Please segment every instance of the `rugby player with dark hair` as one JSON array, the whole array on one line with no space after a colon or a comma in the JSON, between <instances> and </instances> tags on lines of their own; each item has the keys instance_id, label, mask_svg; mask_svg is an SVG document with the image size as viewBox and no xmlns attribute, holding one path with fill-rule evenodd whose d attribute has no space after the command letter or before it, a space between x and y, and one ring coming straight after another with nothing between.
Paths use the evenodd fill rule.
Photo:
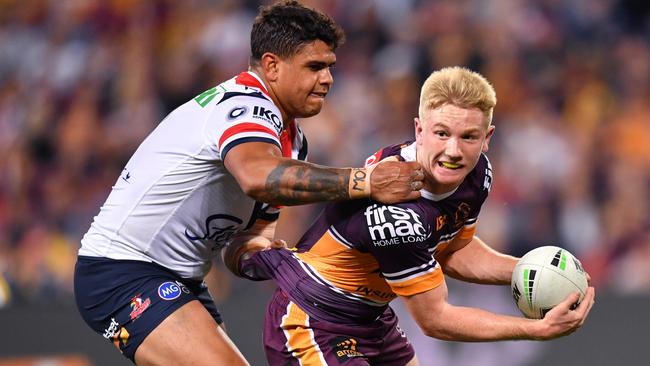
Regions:
<instances>
[{"instance_id":1,"label":"rugby player with dark hair","mask_svg":"<svg viewBox=\"0 0 650 366\"><path fill-rule=\"evenodd\" d=\"M270 224L277 219L280 205L294 205L322 201L340 201L369 197L387 203L416 199L422 186L423 173L416 162L387 162L364 168L332 168L306 163L307 142L296 120L319 114L333 81L329 68L336 62L335 51L343 41L343 33L330 17L291 0L261 8L252 29L250 69L202 93L171 112L141 144L131 157L83 239L75 271L75 297L81 315L91 328L111 342L129 359L139 365L248 365L221 327L221 318L203 280L210 268L212 260L236 233L252 228L259 219Z\"/></svg>"}]
</instances>

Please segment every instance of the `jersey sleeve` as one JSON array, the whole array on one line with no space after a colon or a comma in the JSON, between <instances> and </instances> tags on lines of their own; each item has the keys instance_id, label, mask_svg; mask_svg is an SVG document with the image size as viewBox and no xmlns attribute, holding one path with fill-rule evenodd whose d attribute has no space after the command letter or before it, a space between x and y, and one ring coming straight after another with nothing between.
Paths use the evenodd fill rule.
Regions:
<instances>
[{"instance_id":1,"label":"jersey sleeve","mask_svg":"<svg viewBox=\"0 0 650 366\"><path fill-rule=\"evenodd\" d=\"M333 227L339 231L347 233L355 232L355 235L344 238L349 245L356 245L359 250L371 253L378 263L379 271L394 293L400 296L409 296L427 291L440 285L444 280L442 270L428 249L427 240L432 234L431 227L424 222L422 217L413 206L371 204L354 215L354 220L344 220L341 224L357 226L355 231L348 227Z\"/></svg>"},{"instance_id":2,"label":"jersey sleeve","mask_svg":"<svg viewBox=\"0 0 650 366\"><path fill-rule=\"evenodd\" d=\"M213 120L207 126L215 126L218 130L214 143L220 154L221 160L224 160L228 152L237 145L248 142L263 142L273 144L282 150L280 139L280 134L282 127L282 122L279 111L276 106L259 92L244 93L240 92L228 92L216 105L209 118Z\"/></svg>"},{"instance_id":3,"label":"jersey sleeve","mask_svg":"<svg viewBox=\"0 0 650 366\"><path fill-rule=\"evenodd\" d=\"M365 160L364 166L366 167L373 164L377 163L389 157L394 156L400 161L404 161L404 158L400 154L401 148L407 144L402 144L400 145L393 145L385 147L379 150L370 156Z\"/></svg>"},{"instance_id":4,"label":"jersey sleeve","mask_svg":"<svg viewBox=\"0 0 650 366\"><path fill-rule=\"evenodd\" d=\"M278 220L281 208L267 204L262 202L256 201L250 218L244 230L250 229L257 220L262 220L270 222L274 222Z\"/></svg>"}]
</instances>

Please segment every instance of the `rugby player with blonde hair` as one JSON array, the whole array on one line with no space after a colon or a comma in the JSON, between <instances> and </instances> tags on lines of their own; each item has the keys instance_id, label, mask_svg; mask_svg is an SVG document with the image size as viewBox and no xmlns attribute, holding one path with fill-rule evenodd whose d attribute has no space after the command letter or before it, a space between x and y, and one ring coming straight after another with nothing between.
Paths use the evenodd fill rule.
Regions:
<instances>
[{"instance_id":1,"label":"rugby player with blonde hair","mask_svg":"<svg viewBox=\"0 0 650 366\"><path fill-rule=\"evenodd\" d=\"M578 299L578 293L569 296L539 321L497 314L476 308L448 304L445 275L469 282L503 285L509 284L517 258L493 250L476 235L479 212L490 191L493 175L486 153L495 128L491 122L496 101L495 90L482 75L461 67L449 67L432 73L421 89L419 117L414 119L415 141L383 148L368 159L369 163L388 160L417 161L422 165L425 175L424 187L417 201L387 205L369 199L329 204L294 249L268 249L271 245L270 237L264 237L263 228L236 237L225 254L226 263L235 274L254 280L272 279L279 285L268 306L265 322L264 341L268 361L272 365L376 365L390 366L419 365L414 349L398 325L398 318L388 304L398 296L402 298L410 314L427 336L453 341L546 340L566 335L583 325L594 302L594 289L590 287L580 305L573 311L572 306Z\"/></svg>"}]
</instances>

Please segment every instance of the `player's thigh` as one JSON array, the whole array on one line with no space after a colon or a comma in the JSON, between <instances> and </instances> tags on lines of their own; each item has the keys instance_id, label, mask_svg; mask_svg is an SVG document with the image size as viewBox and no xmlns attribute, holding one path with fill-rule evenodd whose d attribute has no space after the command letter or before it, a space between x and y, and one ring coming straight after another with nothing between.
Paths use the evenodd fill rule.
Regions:
<instances>
[{"instance_id":1,"label":"player's thigh","mask_svg":"<svg viewBox=\"0 0 650 366\"><path fill-rule=\"evenodd\" d=\"M222 365L235 366L248 365L244 358L229 338L199 301L195 300L187 303L175 311L162 321L144 340L135 353L135 361L138 366L161 365Z\"/></svg>"},{"instance_id":2,"label":"player's thigh","mask_svg":"<svg viewBox=\"0 0 650 366\"><path fill-rule=\"evenodd\" d=\"M207 332L215 349L226 349L225 354L231 354L227 350L235 347L226 348L219 346L228 339L217 327L216 323L221 323L221 317L205 285L200 281L179 278L175 273L149 262L80 257L75 268L75 297L80 313L89 326L108 341L115 345L124 356L135 363L135 353L147 337L156 331L164 321L165 325L158 330L163 333L168 324L184 317L187 310L203 321L198 323L192 319L186 320L185 327L169 338L177 344L188 337L181 332L196 328L199 335ZM168 364L179 364L174 360L167 360Z\"/></svg>"},{"instance_id":3,"label":"player's thigh","mask_svg":"<svg viewBox=\"0 0 650 366\"><path fill-rule=\"evenodd\" d=\"M340 363L332 353L330 342L324 341L324 337L330 337L330 335L314 329L310 327L308 315L292 302L288 298L281 290L277 290L271 298L266 310L263 338L268 365L282 365L299 366L303 365L318 366L336 365ZM348 366L369 366L368 361L359 357L351 358L351 354L345 356Z\"/></svg>"},{"instance_id":4,"label":"player's thigh","mask_svg":"<svg viewBox=\"0 0 650 366\"><path fill-rule=\"evenodd\" d=\"M368 324L345 324L314 319L298 305L290 300L287 294L279 288L273 295L266 310L264 329L264 345L269 365L279 365L300 366L304 365L317 366L325 365L330 366L395 366L418 365L413 347L398 325L398 320L392 309L387 308L377 320Z\"/></svg>"}]
</instances>

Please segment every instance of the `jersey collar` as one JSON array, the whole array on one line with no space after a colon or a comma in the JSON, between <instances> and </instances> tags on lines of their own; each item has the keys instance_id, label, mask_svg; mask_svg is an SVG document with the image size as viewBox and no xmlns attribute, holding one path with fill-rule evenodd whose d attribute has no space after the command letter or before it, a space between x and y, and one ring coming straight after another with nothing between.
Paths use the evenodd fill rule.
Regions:
<instances>
[{"instance_id":1,"label":"jersey collar","mask_svg":"<svg viewBox=\"0 0 650 366\"><path fill-rule=\"evenodd\" d=\"M259 89L268 97L270 98L270 95L261 78L252 71L246 71L242 72L236 76L236 83L242 85Z\"/></svg>"},{"instance_id":2,"label":"jersey collar","mask_svg":"<svg viewBox=\"0 0 650 366\"><path fill-rule=\"evenodd\" d=\"M254 72L249 70L250 71L244 71L237 75L236 79L236 83L242 85L259 89L271 100L272 100L261 78ZM289 122L287 130L290 130L291 135L292 139L296 132L295 133L296 126L296 122L294 118Z\"/></svg>"},{"instance_id":3,"label":"jersey collar","mask_svg":"<svg viewBox=\"0 0 650 366\"><path fill-rule=\"evenodd\" d=\"M455 193L458 188L457 187L450 191L440 194L435 194L424 189L420 189L421 197L422 197L428 200L435 201L440 201L450 196ZM404 159L406 161L416 161L416 142L414 142L402 148L400 154Z\"/></svg>"}]
</instances>

